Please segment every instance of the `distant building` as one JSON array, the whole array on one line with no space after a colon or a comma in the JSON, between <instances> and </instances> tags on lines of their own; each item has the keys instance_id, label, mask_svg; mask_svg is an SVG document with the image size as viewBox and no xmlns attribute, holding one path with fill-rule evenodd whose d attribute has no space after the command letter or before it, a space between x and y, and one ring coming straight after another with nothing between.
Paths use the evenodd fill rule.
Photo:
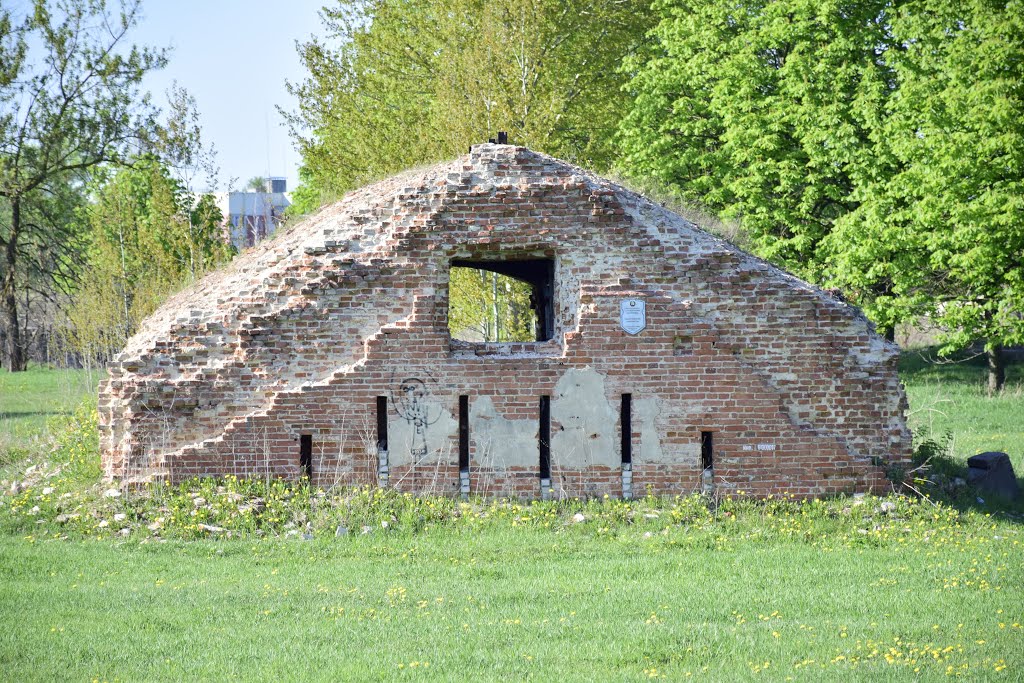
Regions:
<instances>
[{"instance_id":1,"label":"distant building","mask_svg":"<svg viewBox=\"0 0 1024 683\"><path fill-rule=\"evenodd\" d=\"M282 177L270 177L268 181L267 191L239 191L215 193L217 204L225 218L225 230L233 246L239 250L253 245L274 233L277 227L283 222L285 209L291 204L290 195L286 191L286 179Z\"/></svg>"}]
</instances>

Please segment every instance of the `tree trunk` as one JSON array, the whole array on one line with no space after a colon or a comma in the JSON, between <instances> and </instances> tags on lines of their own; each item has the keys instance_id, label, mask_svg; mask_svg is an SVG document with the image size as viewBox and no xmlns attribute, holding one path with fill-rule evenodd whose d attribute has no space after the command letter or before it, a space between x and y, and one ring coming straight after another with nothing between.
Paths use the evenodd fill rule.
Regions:
<instances>
[{"instance_id":1,"label":"tree trunk","mask_svg":"<svg viewBox=\"0 0 1024 683\"><path fill-rule=\"evenodd\" d=\"M1005 380L1005 361L1002 346L996 346L986 351L988 365L988 389L991 394L1000 391L1003 387Z\"/></svg>"},{"instance_id":2,"label":"tree trunk","mask_svg":"<svg viewBox=\"0 0 1024 683\"><path fill-rule=\"evenodd\" d=\"M17 372L26 370L22 349L15 284L15 270L17 263L17 242L20 230L20 203L17 198L11 201L12 218L11 233L5 249L5 267L3 280L0 284L0 296L6 331L6 345L3 350L4 360L4 366L11 372Z\"/></svg>"}]
</instances>

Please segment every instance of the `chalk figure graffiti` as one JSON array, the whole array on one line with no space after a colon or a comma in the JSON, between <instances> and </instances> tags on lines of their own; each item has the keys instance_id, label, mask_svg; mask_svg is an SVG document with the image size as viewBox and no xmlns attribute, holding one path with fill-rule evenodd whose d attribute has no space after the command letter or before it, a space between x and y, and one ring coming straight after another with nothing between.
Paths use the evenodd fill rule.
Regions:
<instances>
[{"instance_id":1,"label":"chalk figure graffiti","mask_svg":"<svg viewBox=\"0 0 1024 683\"><path fill-rule=\"evenodd\" d=\"M412 426L414 432L410 450L412 456L425 456L428 451L426 437L428 427L437 422L441 415L442 408L431 400L430 392L425 382L418 378L405 378L401 383L398 396L395 402L397 413Z\"/></svg>"}]
</instances>

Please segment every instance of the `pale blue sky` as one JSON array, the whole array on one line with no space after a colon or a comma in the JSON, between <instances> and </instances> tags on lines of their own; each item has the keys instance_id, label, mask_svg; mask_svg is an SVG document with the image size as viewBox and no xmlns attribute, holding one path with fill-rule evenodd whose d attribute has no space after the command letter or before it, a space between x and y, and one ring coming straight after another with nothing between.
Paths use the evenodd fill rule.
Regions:
<instances>
[{"instance_id":1,"label":"pale blue sky","mask_svg":"<svg viewBox=\"0 0 1024 683\"><path fill-rule=\"evenodd\" d=\"M195 96L202 121L204 138L216 146L220 169L220 189L225 189L229 179L234 176L236 189L256 175L287 176L289 190L295 189L300 158L274 105L295 109L295 105L285 89L285 80L300 81L305 73L295 49L295 42L322 33L318 12L325 0L291 0L285 3L262 0L143 0L144 17L132 35L132 42L141 45L174 47L168 67L151 75L145 83L158 103L166 102L165 92L175 79Z\"/></svg>"}]
</instances>

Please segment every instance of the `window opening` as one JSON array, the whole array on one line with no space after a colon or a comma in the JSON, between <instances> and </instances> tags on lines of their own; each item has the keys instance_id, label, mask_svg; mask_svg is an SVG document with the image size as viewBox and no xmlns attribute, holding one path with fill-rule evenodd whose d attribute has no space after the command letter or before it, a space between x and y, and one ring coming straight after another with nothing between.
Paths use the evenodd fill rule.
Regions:
<instances>
[{"instance_id":1,"label":"window opening","mask_svg":"<svg viewBox=\"0 0 1024 683\"><path fill-rule=\"evenodd\" d=\"M303 433L300 437L300 456L299 460L300 470L300 476L312 479L313 472L312 469L312 435Z\"/></svg>"},{"instance_id":2,"label":"window opening","mask_svg":"<svg viewBox=\"0 0 1024 683\"><path fill-rule=\"evenodd\" d=\"M550 259L530 259L509 261L452 260L449 276L448 328L453 339L471 342L525 342L550 340L554 333L554 261Z\"/></svg>"},{"instance_id":3,"label":"window opening","mask_svg":"<svg viewBox=\"0 0 1024 683\"><path fill-rule=\"evenodd\" d=\"M701 431L701 466L704 471L709 470L713 468L713 434L709 431Z\"/></svg>"},{"instance_id":4,"label":"window opening","mask_svg":"<svg viewBox=\"0 0 1024 683\"><path fill-rule=\"evenodd\" d=\"M387 396L378 396L376 399L377 440L378 452L387 452L388 446Z\"/></svg>"},{"instance_id":5,"label":"window opening","mask_svg":"<svg viewBox=\"0 0 1024 683\"><path fill-rule=\"evenodd\" d=\"M632 429L631 418L631 402L632 398L631 394L627 393L621 396L620 420L621 428L621 454L622 464L631 464Z\"/></svg>"},{"instance_id":6,"label":"window opening","mask_svg":"<svg viewBox=\"0 0 1024 683\"><path fill-rule=\"evenodd\" d=\"M469 409L468 396L460 395L459 398L459 469L461 473L468 472L469 468Z\"/></svg>"},{"instance_id":7,"label":"window opening","mask_svg":"<svg viewBox=\"0 0 1024 683\"><path fill-rule=\"evenodd\" d=\"M539 407L539 477L542 479L550 479L550 396L541 396Z\"/></svg>"}]
</instances>

